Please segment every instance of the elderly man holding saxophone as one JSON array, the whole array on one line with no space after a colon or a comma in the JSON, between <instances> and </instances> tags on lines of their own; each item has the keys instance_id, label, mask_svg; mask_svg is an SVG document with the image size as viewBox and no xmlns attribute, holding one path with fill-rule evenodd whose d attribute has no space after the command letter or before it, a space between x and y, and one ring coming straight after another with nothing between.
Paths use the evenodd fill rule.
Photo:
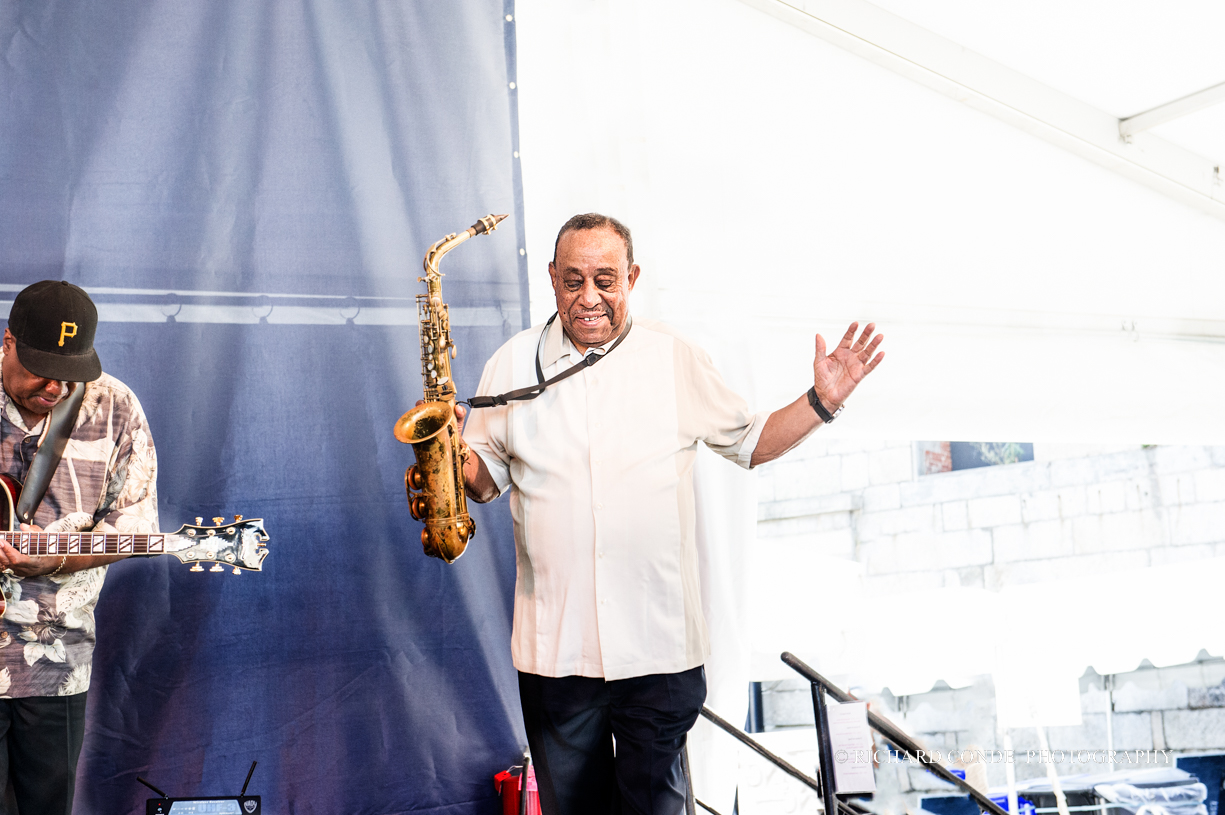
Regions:
<instances>
[{"instance_id":1,"label":"elderly man holding saxophone","mask_svg":"<svg viewBox=\"0 0 1225 815\"><path fill-rule=\"evenodd\" d=\"M558 312L548 323L513 336L487 363L477 393L497 394L537 384L579 365L584 369L523 401L485 400L486 409L472 411L462 437L470 451L463 464L466 495L485 503L509 490L518 558L511 655L519 674L524 719L546 815L586 815L623 812L674 814L682 811L685 793L679 754L703 704L709 643L699 592L692 475L697 441L747 469L780 457L838 414L844 401L883 358L871 323L858 336L855 322L831 352L817 334L811 389L774 413L752 413L723 380L705 352L662 323L631 318L627 299L640 275L629 230L613 218L588 213L571 218L560 230L549 270Z\"/></svg>"}]
</instances>

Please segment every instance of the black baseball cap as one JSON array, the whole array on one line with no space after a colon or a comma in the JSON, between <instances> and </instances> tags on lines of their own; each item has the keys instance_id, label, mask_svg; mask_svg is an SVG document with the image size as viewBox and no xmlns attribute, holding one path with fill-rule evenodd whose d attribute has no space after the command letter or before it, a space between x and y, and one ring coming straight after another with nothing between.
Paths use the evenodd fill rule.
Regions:
<instances>
[{"instance_id":1,"label":"black baseball cap","mask_svg":"<svg viewBox=\"0 0 1225 815\"><path fill-rule=\"evenodd\" d=\"M45 280L28 286L16 296L9 315L8 328L15 339L18 360L25 369L36 376L56 380L83 382L95 381L103 372L93 345L97 323L97 309L87 293L81 288L66 281Z\"/></svg>"}]
</instances>

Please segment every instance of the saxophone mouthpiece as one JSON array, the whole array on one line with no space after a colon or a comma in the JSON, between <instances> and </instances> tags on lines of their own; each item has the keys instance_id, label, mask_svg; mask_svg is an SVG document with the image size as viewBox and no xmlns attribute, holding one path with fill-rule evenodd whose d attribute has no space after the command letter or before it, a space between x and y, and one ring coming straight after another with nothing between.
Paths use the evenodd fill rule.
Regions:
<instances>
[{"instance_id":1,"label":"saxophone mouthpiece","mask_svg":"<svg viewBox=\"0 0 1225 815\"><path fill-rule=\"evenodd\" d=\"M472 228L474 236L482 234L490 233L495 230L498 224L509 216L506 214L496 215L498 214L491 214L480 219Z\"/></svg>"}]
</instances>

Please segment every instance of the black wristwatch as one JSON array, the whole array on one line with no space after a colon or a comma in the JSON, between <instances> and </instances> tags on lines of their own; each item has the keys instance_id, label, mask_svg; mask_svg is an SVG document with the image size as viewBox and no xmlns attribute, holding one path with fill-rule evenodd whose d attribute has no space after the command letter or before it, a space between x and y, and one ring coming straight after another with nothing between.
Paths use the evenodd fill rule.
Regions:
<instances>
[{"instance_id":1,"label":"black wristwatch","mask_svg":"<svg viewBox=\"0 0 1225 815\"><path fill-rule=\"evenodd\" d=\"M843 410L845 406L839 406L836 410L831 413L822 405L814 387L808 390L807 397L809 404L825 424L832 423Z\"/></svg>"}]
</instances>

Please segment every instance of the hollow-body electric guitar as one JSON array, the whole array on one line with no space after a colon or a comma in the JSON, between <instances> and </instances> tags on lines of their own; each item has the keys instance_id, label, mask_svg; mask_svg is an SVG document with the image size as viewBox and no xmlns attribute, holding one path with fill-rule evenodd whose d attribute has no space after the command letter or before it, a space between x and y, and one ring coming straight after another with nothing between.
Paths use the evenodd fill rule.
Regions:
<instances>
[{"instance_id":1,"label":"hollow-body electric guitar","mask_svg":"<svg viewBox=\"0 0 1225 815\"><path fill-rule=\"evenodd\" d=\"M169 554L192 566L191 571L204 571L203 563L214 563L209 571L220 572L232 565L234 574L240 574L242 570L261 571L268 549L263 546L269 540L263 526L263 519L245 519L236 515L234 522L222 523L223 518L213 518L214 526L203 526L200 517L195 525L186 524L174 533L129 534L123 533L68 532L56 533L20 531L14 510L22 486L8 475L0 475L0 538L25 556L89 557L99 555L155 556ZM0 615L4 610L4 599L0 595Z\"/></svg>"}]
</instances>

